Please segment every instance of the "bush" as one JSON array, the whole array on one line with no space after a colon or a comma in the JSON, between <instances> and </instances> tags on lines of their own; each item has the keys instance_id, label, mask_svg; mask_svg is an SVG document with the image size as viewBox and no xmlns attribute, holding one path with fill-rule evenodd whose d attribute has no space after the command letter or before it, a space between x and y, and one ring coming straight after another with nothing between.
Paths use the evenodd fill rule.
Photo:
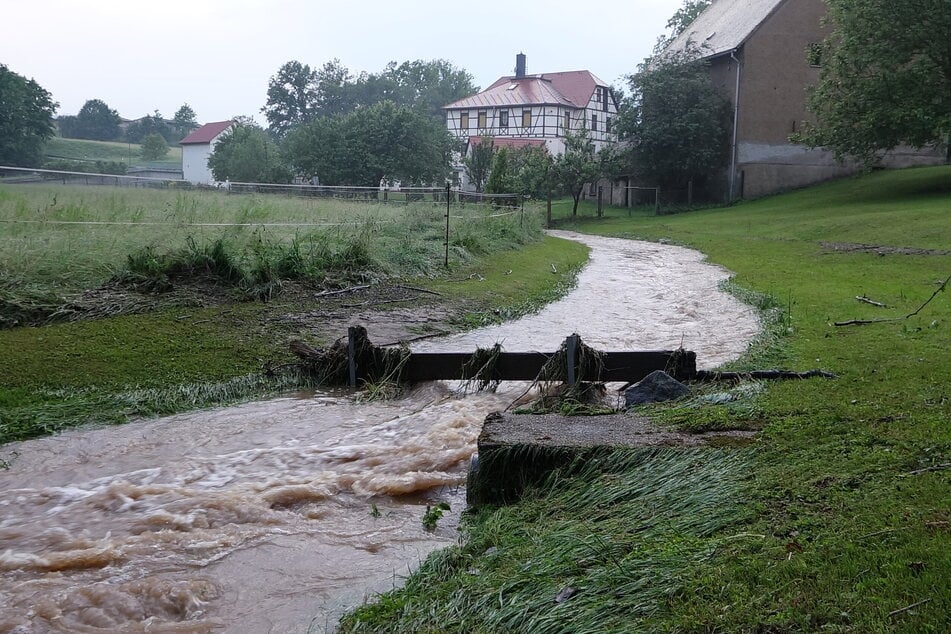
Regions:
<instances>
[{"instance_id":1,"label":"bush","mask_svg":"<svg viewBox=\"0 0 951 634\"><path fill-rule=\"evenodd\" d=\"M154 161L165 157L168 153L169 147L167 142L163 136L157 133L151 133L143 137L141 149L142 156L145 160Z\"/></svg>"}]
</instances>

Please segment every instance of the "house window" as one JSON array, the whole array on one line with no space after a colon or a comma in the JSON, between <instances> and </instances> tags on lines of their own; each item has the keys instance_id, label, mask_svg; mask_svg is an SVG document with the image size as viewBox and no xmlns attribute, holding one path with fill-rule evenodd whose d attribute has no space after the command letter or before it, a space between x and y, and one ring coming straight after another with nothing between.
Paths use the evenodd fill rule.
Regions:
<instances>
[{"instance_id":1,"label":"house window","mask_svg":"<svg viewBox=\"0 0 951 634\"><path fill-rule=\"evenodd\" d=\"M501 129L508 129L509 125L509 112L506 110L501 110L499 113L499 125Z\"/></svg>"},{"instance_id":2,"label":"house window","mask_svg":"<svg viewBox=\"0 0 951 634\"><path fill-rule=\"evenodd\" d=\"M571 114L569 110L564 113L564 119L563 123L564 131L566 132L570 131L571 127Z\"/></svg>"},{"instance_id":3,"label":"house window","mask_svg":"<svg viewBox=\"0 0 951 634\"><path fill-rule=\"evenodd\" d=\"M601 90L602 105L602 110L606 112L608 111L608 99L609 93L607 87L603 87L599 90Z\"/></svg>"},{"instance_id":4,"label":"house window","mask_svg":"<svg viewBox=\"0 0 951 634\"><path fill-rule=\"evenodd\" d=\"M532 124L532 112L529 108L522 111L522 128L531 128Z\"/></svg>"},{"instance_id":5,"label":"house window","mask_svg":"<svg viewBox=\"0 0 951 634\"><path fill-rule=\"evenodd\" d=\"M487 115L486 111L478 111L478 128L483 131L487 126Z\"/></svg>"},{"instance_id":6,"label":"house window","mask_svg":"<svg viewBox=\"0 0 951 634\"><path fill-rule=\"evenodd\" d=\"M466 130L469 129L469 112L462 112L460 115L460 129Z\"/></svg>"},{"instance_id":7,"label":"house window","mask_svg":"<svg viewBox=\"0 0 951 634\"><path fill-rule=\"evenodd\" d=\"M598 118L596 113L592 113L591 118L591 131L595 133L598 129Z\"/></svg>"},{"instance_id":8,"label":"house window","mask_svg":"<svg viewBox=\"0 0 951 634\"><path fill-rule=\"evenodd\" d=\"M606 117L605 128L606 133L611 133L612 131L612 124L613 122L611 117Z\"/></svg>"},{"instance_id":9,"label":"house window","mask_svg":"<svg viewBox=\"0 0 951 634\"><path fill-rule=\"evenodd\" d=\"M806 54L809 65L813 67L820 67L822 60L822 44L818 43L810 43L807 48Z\"/></svg>"}]
</instances>

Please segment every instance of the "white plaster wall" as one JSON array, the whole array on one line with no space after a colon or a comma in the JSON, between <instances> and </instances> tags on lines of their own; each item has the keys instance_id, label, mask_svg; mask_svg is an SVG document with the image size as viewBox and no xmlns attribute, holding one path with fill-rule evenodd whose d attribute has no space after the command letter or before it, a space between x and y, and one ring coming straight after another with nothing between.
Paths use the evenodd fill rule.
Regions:
<instances>
[{"instance_id":1,"label":"white plaster wall","mask_svg":"<svg viewBox=\"0 0 951 634\"><path fill-rule=\"evenodd\" d=\"M208 158L210 157L212 150L211 144L191 144L182 146L183 179L195 184L211 184L213 180L212 173L208 166Z\"/></svg>"}]
</instances>

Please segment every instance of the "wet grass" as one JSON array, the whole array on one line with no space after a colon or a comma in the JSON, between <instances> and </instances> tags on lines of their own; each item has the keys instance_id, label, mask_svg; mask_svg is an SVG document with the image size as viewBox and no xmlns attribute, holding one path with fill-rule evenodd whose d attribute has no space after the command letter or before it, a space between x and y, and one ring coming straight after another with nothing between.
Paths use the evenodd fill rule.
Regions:
<instances>
[{"instance_id":1,"label":"wet grass","mask_svg":"<svg viewBox=\"0 0 951 634\"><path fill-rule=\"evenodd\" d=\"M763 430L751 447L673 454L702 462L697 479L665 457L597 475L565 475L511 507L481 510L466 524L467 544L432 556L406 586L349 615L342 631L499 632L944 632L951 612L951 499L948 495L951 458L951 295L943 292L916 317L891 323L836 328L834 320L904 316L919 307L951 273L949 255L834 250L821 243L844 243L945 250L951 245L951 167L878 173L731 207L665 216L611 209L599 220L589 206L574 223L562 207L560 227L608 235L671 241L697 248L736 273L733 284L776 315L766 335L735 368L746 369L823 367L840 378L774 382L742 404L704 407L691 414L680 403L666 412L668 422L689 429L749 427ZM855 301L860 294L888 305L883 309ZM643 516L629 504L648 495ZM703 529L679 523L682 509Z\"/></svg>"},{"instance_id":2,"label":"wet grass","mask_svg":"<svg viewBox=\"0 0 951 634\"><path fill-rule=\"evenodd\" d=\"M47 185L0 185L0 325L18 325L44 319L85 291L116 283L147 292L166 292L183 282L199 279L239 292L240 297L268 299L280 291L283 280L305 280L316 285L329 286L400 276L444 276L445 207L431 202L400 205L259 195L241 196L212 191L186 191ZM539 239L541 218L538 208L499 217L490 207L470 204L452 210L449 263L456 268Z\"/></svg>"}]
</instances>

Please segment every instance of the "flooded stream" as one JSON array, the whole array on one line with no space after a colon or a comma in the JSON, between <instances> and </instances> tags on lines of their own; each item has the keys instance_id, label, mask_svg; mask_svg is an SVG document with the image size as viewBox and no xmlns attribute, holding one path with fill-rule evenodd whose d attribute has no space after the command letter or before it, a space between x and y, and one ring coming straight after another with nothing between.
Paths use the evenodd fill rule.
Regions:
<instances>
[{"instance_id":1,"label":"flooded stream","mask_svg":"<svg viewBox=\"0 0 951 634\"><path fill-rule=\"evenodd\" d=\"M443 384L429 384L396 402L363 404L341 394L302 395L100 429L84 429L0 447L0 457L11 465L0 473L0 632L321 632L331 630L339 615L369 594L391 588L428 553L457 539L456 524L464 503L465 473L485 414L506 407L524 388L464 396ZM759 327L753 310L716 289L727 272L703 262L701 254L677 247L586 236L572 236L591 246L591 259L575 291L538 314L518 321L413 346L422 350L467 350L501 341L509 351L555 350L566 335L577 331L588 344L605 350L689 348L697 352L700 367L712 367L740 355ZM447 500L452 508L430 533L421 525L426 506Z\"/></svg>"}]
</instances>

